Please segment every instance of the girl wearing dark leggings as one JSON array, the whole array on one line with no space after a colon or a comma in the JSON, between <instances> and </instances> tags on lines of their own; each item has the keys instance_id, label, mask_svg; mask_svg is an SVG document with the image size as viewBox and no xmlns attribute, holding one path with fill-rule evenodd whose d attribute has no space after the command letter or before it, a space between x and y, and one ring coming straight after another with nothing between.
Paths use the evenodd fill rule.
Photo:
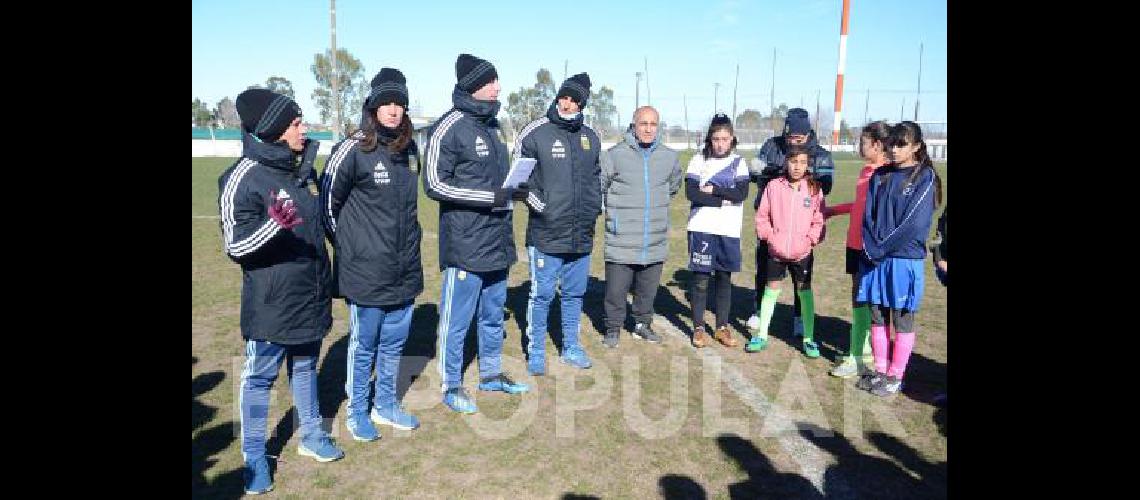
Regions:
<instances>
[{"instance_id":1,"label":"girl wearing dark leggings","mask_svg":"<svg viewBox=\"0 0 1140 500\"><path fill-rule=\"evenodd\" d=\"M729 117L723 114L716 114L711 121L702 151L695 155L689 163L686 178L686 194L691 203L688 231L689 268L693 273L691 294L693 329L692 344L700 349L709 345L710 339L705 327L704 318L711 281L715 281L715 306L716 328L712 337L727 347L735 347L740 344L728 327L731 303L731 273L741 271L740 237L743 214L742 202L747 196L749 179L747 165L741 156L732 152L738 143Z\"/></svg>"}]
</instances>

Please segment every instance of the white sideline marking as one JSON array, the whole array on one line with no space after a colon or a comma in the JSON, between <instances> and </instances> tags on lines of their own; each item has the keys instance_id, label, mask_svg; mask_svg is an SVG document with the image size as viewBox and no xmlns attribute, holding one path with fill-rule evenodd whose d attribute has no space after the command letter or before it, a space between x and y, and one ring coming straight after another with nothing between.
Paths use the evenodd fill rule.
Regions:
<instances>
[{"instance_id":1,"label":"white sideline marking","mask_svg":"<svg viewBox=\"0 0 1140 500\"><path fill-rule=\"evenodd\" d=\"M698 349L692 346L687 336L666 319L655 314L653 324L672 336L684 340L686 346L698 356L721 358L721 366L725 368L722 373L724 382L739 396L744 403L759 414L770 414L773 410L780 411L778 407L767 398L759 388L749 383L735 366L728 365L714 349ZM785 433L777 439L782 448L800 465L802 475L822 494L824 490L824 477L828 464L822 451L812 443L798 433ZM632 302L627 296L627 304Z\"/></svg>"}]
</instances>

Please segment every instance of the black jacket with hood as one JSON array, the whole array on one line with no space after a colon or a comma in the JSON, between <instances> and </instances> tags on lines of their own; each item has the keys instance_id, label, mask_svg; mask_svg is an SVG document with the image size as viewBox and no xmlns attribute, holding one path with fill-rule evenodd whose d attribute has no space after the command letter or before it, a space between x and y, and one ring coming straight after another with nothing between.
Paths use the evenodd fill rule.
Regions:
<instances>
[{"instance_id":1,"label":"black jacket with hood","mask_svg":"<svg viewBox=\"0 0 1140 500\"><path fill-rule=\"evenodd\" d=\"M548 110L546 116L532 122L523 128L516 140L514 150L517 157L536 158L538 162L528 182L530 190L526 202L530 210L526 234L526 245L535 247L544 254L583 254L592 252L596 221L602 210L599 159L601 142L596 133L583 123L583 115L579 113L569 121L559 115L555 101Z\"/></svg>"},{"instance_id":2,"label":"black jacket with hood","mask_svg":"<svg viewBox=\"0 0 1140 500\"><path fill-rule=\"evenodd\" d=\"M300 157L282 143L265 144L243 131L243 155L238 161L223 172L219 179L219 206L224 250L242 269L240 327L243 338L289 345L302 344L322 340L331 327L331 272L322 229L313 165L318 147L317 140L308 140ZM274 194L280 199L292 200L303 223L289 230L285 229L267 214Z\"/></svg>"},{"instance_id":3,"label":"black jacket with hood","mask_svg":"<svg viewBox=\"0 0 1140 500\"><path fill-rule=\"evenodd\" d=\"M499 138L499 124L495 117L500 107L500 101L480 101L457 87L452 91L453 108L430 127L426 144L423 184L427 196L439 202L439 264L441 270L452 267L474 272L488 272L506 269L517 260L512 224L512 214L502 186L509 170L509 150Z\"/></svg>"},{"instance_id":4,"label":"black jacket with hood","mask_svg":"<svg viewBox=\"0 0 1140 500\"><path fill-rule=\"evenodd\" d=\"M413 301L423 290L423 276L420 249L422 232L417 215L418 159L415 141L411 141L401 150L392 153L388 146L393 139L378 133L378 143L372 151L362 151L363 133L359 132L334 146L321 179L321 210L327 233L335 248L333 270L337 296L346 298L356 304L372 307L403 304Z\"/></svg>"}]
</instances>

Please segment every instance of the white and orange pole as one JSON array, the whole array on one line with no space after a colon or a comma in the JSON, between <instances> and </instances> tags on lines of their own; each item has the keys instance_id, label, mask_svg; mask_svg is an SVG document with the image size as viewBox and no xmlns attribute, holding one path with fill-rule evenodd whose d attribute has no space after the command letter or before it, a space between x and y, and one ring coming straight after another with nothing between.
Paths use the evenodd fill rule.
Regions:
<instances>
[{"instance_id":1,"label":"white and orange pole","mask_svg":"<svg viewBox=\"0 0 1140 500\"><path fill-rule=\"evenodd\" d=\"M842 111L843 81L844 77L847 39L848 32L849 6L850 0L843 0L838 66L835 90L834 115L833 122L832 144L836 146L839 142L839 137Z\"/></svg>"}]
</instances>

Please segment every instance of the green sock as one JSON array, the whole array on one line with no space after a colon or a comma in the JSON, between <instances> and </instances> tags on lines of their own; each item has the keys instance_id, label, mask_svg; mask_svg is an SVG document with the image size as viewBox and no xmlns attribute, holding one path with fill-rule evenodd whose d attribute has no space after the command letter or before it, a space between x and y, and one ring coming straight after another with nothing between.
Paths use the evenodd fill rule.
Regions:
<instances>
[{"instance_id":1,"label":"green sock","mask_svg":"<svg viewBox=\"0 0 1140 500\"><path fill-rule=\"evenodd\" d=\"M765 287L762 298L759 311L759 317L761 322L759 336L764 339L768 339L768 331L780 290Z\"/></svg>"},{"instance_id":2,"label":"green sock","mask_svg":"<svg viewBox=\"0 0 1140 500\"><path fill-rule=\"evenodd\" d=\"M850 333L850 356L856 358L863 356L867 349L867 344L869 340L870 314L869 307L865 304L858 306L854 306L852 312L852 321Z\"/></svg>"},{"instance_id":3,"label":"green sock","mask_svg":"<svg viewBox=\"0 0 1140 500\"><path fill-rule=\"evenodd\" d=\"M809 341L813 340L814 330L814 297L811 289L797 291L797 294L801 302L802 320L804 328L804 340Z\"/></svg>"}]
</instances>

